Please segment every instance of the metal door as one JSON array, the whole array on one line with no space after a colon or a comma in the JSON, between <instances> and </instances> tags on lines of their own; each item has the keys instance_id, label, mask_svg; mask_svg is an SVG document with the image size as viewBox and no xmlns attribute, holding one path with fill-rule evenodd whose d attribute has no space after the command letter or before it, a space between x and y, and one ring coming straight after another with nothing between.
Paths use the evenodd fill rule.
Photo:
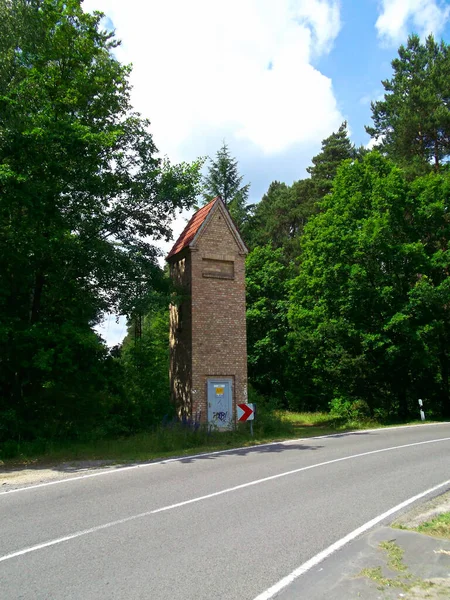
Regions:
<instances>
[{"instance_id":1,"label":"metal door","mask_svg":"<svg viewBox=\"0 0 450 600\"><path fill-rule=\"evenodd\" d=\"M215 427L222 428L229 428L232 424L232 388L230 379L209 379L207 385L208 419L209 424Z\"/></svg>"}]
</instances>

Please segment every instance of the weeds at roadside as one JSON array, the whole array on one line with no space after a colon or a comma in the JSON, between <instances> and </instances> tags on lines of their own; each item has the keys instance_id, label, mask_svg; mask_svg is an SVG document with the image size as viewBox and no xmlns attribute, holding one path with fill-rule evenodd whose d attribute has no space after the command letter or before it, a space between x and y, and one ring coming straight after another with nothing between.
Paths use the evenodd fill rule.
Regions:
<instances>
[{"instance_id":1,"label":"weeds at roadside","mask_svg":"<svg viewBox=\"0 0 450 600\"><path fill-rule=\"evenodd\" d=\"M120 463L146 461L255 445L295 438L303 438L340 433L352 430L361 430L382 427L379 423L367 419L357 420L346 420L327 413L300 413L273 409L258 403L253 437L251 437L248 423L241 423L233 430L223 432L211 430L206 426L199 426L198 424L167 422L149 431L113 438L94 434L78 440L40 439L29 441L10 441L0 444L0 467L13 468L17 466L51 464L81 460Z\"/></svg>"},{"instance_id":2,"label":"weeds at roadside","mask_svg":"<svg viewBox=\"0 0 450 600\"><path fill-rule=\"evenodd\" d=\"M423 523L417 527L417 531L424 534L439 538L450 539L450 513L448 512L440 515L428 522Z\"/></svg>"},{"instance_id":3,"label":"weeds at roadside","mask_svg":"<svg viewBox=\"0 0 450 600\"><path fill-rule=\"evenodd\" d=\"M178 423L165 423L150 431L124 437L112 438L94 437L72 441L57 440L11 441L0 445L0 464L11 468L15 465L40 464L82 460L107 460L119 463L123 462L146 461L154 459L248 446L294 438L302 438L343 432L353 429L362 429L378 425L371 422L347 422L324 413L294 413L286 411L272 410L258 406L257 414L254 424L254 437L251 438L248 423L239 424L235 430L222 432L211 430L206 426Z\"/></svg>"},{"instance_id":4,"label":"weeds at roadside","mask_svg":"<svg viewBox=\"0 0 450 600\"><path fill-rule=\"evenodd\" d=\"M436 594L448 593L448 586L418 577L413 576L404 562L403 557L404 552L402 548L393 541L384 541L379 544L379 549L385 552L386 557L387 567L393 572L397 574L394 578L383 575L383 570L381 566L374 568L364 568L356 577L365 577L376 583L378 590L383 591L390 589L400 589L402 592L410 594L410 598L418 597L415 595L418 590L432 591Z\"/></svg>"}]
</instances>

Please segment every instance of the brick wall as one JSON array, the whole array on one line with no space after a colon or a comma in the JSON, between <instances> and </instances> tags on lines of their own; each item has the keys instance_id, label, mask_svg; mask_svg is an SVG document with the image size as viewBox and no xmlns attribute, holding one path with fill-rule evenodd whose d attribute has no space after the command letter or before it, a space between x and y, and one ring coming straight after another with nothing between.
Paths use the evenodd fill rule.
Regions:
<instances>
[{"instance_id":1,"label":"brick wall","mask_svg":"<svg viewBox=\"0 0 450 600\"><path fill-rule=\"evenodd\" d=\"M233 379L233 416L235 412L235 403L247 402L247 362L245 300L245 256L228 226L220 204L202 232L191 256L192 262L192 393L194 414L201 414L202 421L207 421L207 379L211 377L229 377ZM216 265L217 276L211 276L211 264ZM234 276L230 269L230 262L233 266Z\"/></svg>"},{"instance_id":2,"label":"brick wall","mask_svg":"<svg viewBox=\"0 0 450 600\"><path fill-rule=\"evenodd\" d=\"M235 403L247 402L247 358L245 304L245 254L229 227L224 207L220 203L197 236L195 248L187 248L170 259L171 275L175 283L184 289L185 298L181 305L182 322L180 328L180 306L171 305L170 331L172 399L176 403L178 415L190 416L204 423L208 421L207 396L207 378L231 378L233 391L233 415L235 415Z\"/></svg>"},{"instance_id":3,"label":"brick wall","mask_svg":"<svg viewBox=\"0 0 450 600\"><path fill-rule=\"evenodd\" d=\"M176 255L176 261L170 264L170 274L176 288L176 301L170 305L170 372L171 398L176 407L179 418L186 418L192 415L192 397L191 393L192 385L192 338L191 293L191 256L188 248Z\"/></svg>"}]
</instances>

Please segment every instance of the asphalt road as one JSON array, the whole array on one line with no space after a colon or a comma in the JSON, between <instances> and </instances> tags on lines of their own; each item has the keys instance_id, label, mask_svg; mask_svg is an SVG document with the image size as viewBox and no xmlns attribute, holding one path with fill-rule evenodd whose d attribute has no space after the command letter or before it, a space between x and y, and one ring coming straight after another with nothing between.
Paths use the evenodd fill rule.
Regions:
<instances>
[{"instance_id":1,"label":"asphalt road","mask_svg":"<svg viewBox=\"0 0 450 600\"><path fill-rule=\"evenodd\" d=\"M198 600L225 599L252 600L315 555L363 524L409 498L450 479L450 423L354 433L291 442L111 471L101 475L0 494L0 596L1 600L18 599L95 599Z\"/></svg>"}]
</instances>

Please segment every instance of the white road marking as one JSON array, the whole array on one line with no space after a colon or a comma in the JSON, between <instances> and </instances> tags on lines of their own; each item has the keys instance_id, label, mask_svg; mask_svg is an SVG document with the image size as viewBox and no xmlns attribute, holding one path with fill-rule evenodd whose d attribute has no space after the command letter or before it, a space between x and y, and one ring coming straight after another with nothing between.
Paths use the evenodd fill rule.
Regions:
<instances>
[{"instance_id":1,"label":"white road marking","mask_svg":"<svg viewBox=\"0 0 450 600\"><path fill-rule=\"evenodd\" d=\"M379 523L416 501L442 488L450 485L450 480L447 480L429 489L410 498L367 522L314 556L271 587L257 596L254 600L269 600L273 598L285 588L291 584L298 578L317 565L347 544Z\"/></svg>"},{"instance_id":2,"label":"white road marking","mask_svg":"<svg viewBox=\"0 0 450 600\"><path fill-rule=\"evenodd\" d=\"M395 450L428 444L450 441L450 437L413 443L370 451L314 464L252 481L198 497L134 515L77 532L20 550L0 557L1 562L61 543L118 525L163 512L171 510L246 488L270 481L316 468L361 457ZM440 484L439 488L445 484Z\"/></svg>"},{"instance_id":3,"label":"white road marking","mask_svg":"<svg viewBox=\"0 0 450 600\"><path fill-rule=\"evenodd\" d=\"M298 438L255 445L228 449L183 456L123 467L122 466L96 472L68 478L64 479L56 480L0 492L0 496L3 495L27 491L48 486L73 482L85 479L120 473L131 470L158 466L180 461L230 453L242 450L243 451L271 446L289 444L304 441L338 437L345 435L390 431L392 430L419 427L431 427L442 425L449 425L450 422L440 422L438 423L433 423L397 426L393 427L348 431L340 433L304 438Z\"/></svg>"}]
</instances>

